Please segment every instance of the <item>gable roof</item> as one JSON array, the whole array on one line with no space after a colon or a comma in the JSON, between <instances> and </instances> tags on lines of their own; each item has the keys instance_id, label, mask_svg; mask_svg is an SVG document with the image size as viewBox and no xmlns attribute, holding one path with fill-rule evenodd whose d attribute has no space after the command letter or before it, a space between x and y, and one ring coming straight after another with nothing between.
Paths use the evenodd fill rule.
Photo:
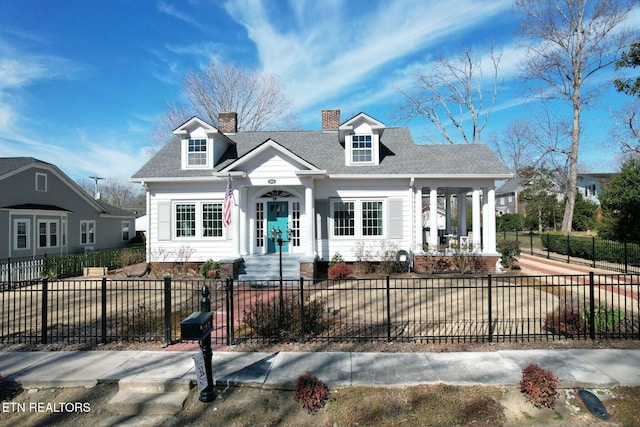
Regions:
<instances>
[{"instance_id":1,"label":"gable roof","mask_svg":"<svg viewBox=\"0 0 640 427\"><path fill-rule=\"evenodd\" d=\"M391 127L385 129L380 138L380 165L372 165L346 166L344 159L344 144L340 144L338 132L310 131L255 131L239 132L228 137L236 144L230 146L213 169L181 169L181 139L177 135L133 175L132 180L141 181L151 179L211 177L212 172L220 172L231 164L270 139L297 156L321 170L326 170L329 175L352 175L356 176L379 175L399 175L491 177L498 179L511 177L511 173L506 167L485 144L451 144L445 145L415 144L408 129L404 127Z\"/></svg>"},{"instance_id":2,"label":"gable roof","mask_svg":"<svg viewBox=\"0 0 640 427\"><path fill-rule=\"evenodd\" d=\"M16 173L19 173L32 167L39 166L49 170L64 182L71 190L76 192L99 212L109 215L124 216L136 216L133 212L118 208L100 200L96 200L92 197L83 189L56 166L50 163L45 162L32 157L20 157L0 158L0 181ZM43 205L37 204L26 204L8 207L15 209L27 209L31 208L35 209L50 210L56 208L53 210L69 211L66 209L55 206Z\"/></svg>"}]
</instances>

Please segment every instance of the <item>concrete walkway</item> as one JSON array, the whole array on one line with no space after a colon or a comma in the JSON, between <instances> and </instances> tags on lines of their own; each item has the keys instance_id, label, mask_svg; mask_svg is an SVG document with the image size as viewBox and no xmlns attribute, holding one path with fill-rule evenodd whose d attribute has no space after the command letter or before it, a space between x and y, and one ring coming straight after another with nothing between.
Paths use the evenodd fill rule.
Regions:
<instances>
[{"instance_id":1,"label":"concrete walkway","mask_svg":"<svg viewBox=\"0 0 640 427\"><path fill-rule=\"evenodd\" d=\"M567 388L604 388L616 385L640 386L640 350L617 350L611 349L577 350L516 350L488 352L442 353L359 353L337 352L297 352L263 353L217 352L213 355L213 373L217 384L248 385L269 388L293 388L299 376L309 371L330 386L337 387L353 385L395 386L441 383L457 385L516 385L520 381L523 368L533 362L552 372L561 380L561 386ZM61 352L0 352L0 373L5 379L18 382L25 388L94 386L99 382L143 381L195 382L193 352L139 351L65 351Z\"/></svg>"}]
</instances>

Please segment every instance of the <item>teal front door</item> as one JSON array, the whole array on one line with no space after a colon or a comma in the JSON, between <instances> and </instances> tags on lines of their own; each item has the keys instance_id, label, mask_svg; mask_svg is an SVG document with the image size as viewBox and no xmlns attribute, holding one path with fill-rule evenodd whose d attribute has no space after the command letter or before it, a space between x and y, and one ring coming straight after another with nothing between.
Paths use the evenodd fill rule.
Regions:
<instances>
[{"instance_id":1,"label":"teal front door","mask_svg":"<svg viewBox=\"0 0 640 427\"><path fill-rule=\"evenodd\" d=\"M271 239L271 229L282 230L282 240L283 238L282 249L283 252L288 252L288 238L287 234L288 224L288 202L284 201L282 202L279 201L275 202L268 202L267 207L267 226L268 248L268 252L272 253L278 251L278 244Z\"/></svg>"}]
</instances>

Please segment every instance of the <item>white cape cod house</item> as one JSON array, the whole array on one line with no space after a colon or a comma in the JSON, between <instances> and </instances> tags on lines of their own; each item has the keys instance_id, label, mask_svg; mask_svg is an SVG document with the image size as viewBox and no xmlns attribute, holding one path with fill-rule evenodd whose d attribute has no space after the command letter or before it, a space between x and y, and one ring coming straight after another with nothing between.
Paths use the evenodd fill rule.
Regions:
<instances>
[{"instance_id":1,"label":"white cape cod house","mask_svg":"<svg viewBox=\"0 0 640 427\"><path fill-rule=\"evenodd\" d=\"M423 198L431 212L438 211L438 199L445 197L446 235L469 237L468 245L481 255L496 255L494 181L510 178L511 174L486 145L416 145L406 127L388 127L363 112L340 124L340 110L322 110L322 131L264 131L238 132L236 113L221 113L218 129L195 117L175 129L173 138L130 179L146 187L148 216L147 257L151 263L187 260L195 263L211 259L236 267L224 272L235 275L241 262L279 252L279 246L269 237L272 229L283 231L282 253L300 261L302 276L311 278L315 260L329 261L337 252L347 261L355 261L366 246L370 253L388 244L417 256L436 253L440 240L438 233L423 230ZM472 227L468 229L466 221L461 221L454 233L450 218L466 218L470 214ZM431 215L430 230L438 230L438 215ZM229 210L225 209L225 192L230 183ZM223 216L228 213L230 222L226 227Z\"/></svg>"}]
</instances>

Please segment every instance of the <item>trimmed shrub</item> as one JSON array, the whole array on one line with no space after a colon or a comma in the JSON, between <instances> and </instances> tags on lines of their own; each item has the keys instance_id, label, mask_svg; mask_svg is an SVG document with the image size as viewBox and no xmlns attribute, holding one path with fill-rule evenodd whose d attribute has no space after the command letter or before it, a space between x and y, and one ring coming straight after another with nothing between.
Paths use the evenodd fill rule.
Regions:
<instances>
[{"instance_id":1,"label":"trimmed shrub","mask_svg":"<svg viewBox=\"0 0 640 427\"><path fill-rule=\"evenodd\" d=\"M546 329L555 334L567 337L568 338L578 337L587 333L588 333L588 325L580 311L570 306L560 307L553 312L549 313L546 317L545 323Z\"/></svg>"},{"instance_id":2,"label":"trimmed shrub","mask_svg":"<svg viewBox=\"0 0 640 427\"><path fill-rule=\"evenodd\" d=\"M328 273L328 277L331 279L345 279L353 275L353 269L344 263L338 263L329 268Z\"/></svg>"},{"instance_id":3,"label":"trimmed shrub","mask_svg":"<svg viewBox=\"0 0 640 427\"><path fill-rule=\"evenodd\" d=\"M200 267L200 273L203 278L208 279L214 279L219 277L220 266L218 262L209 259L203 263Z\"/></svg>"},{"instance_id":4,"label":"trimmed shrub","mask_svg":"<svg viewBox=\"0 0 640 427\"><path fill-rule=\"evenodd\" d=\"M501 256L501 263L504 268L510 269L515 267L521 252L520 247L518 241L510 240L501 240L497 245L497 249Z\"/></svg>"},{"instance_id":5,"label":"trimmed shrub","mask_svg":"<svg viewBox=\"0 0 640 427\"><path fill-rule=\"evenodd\" d=\"M520 391L525 394L528 401L532 403L535 407L540 408L545 407L553 409L557 394L556 389L559 385L559 379L552 373L543 369L535 364L529 364L523 371L522 379L520 383Z\"/></svg>"},{"instance_id":6,"label":"trimmed shrub","mask_svg":"<svg viewBox=\"0 0 640 427\"><path fill-rule=\"evenodd\" d=\"M323 407L328 399L329 395L327 386L320 380L309 372L299 377L296 384L294 392L294 399L297 401L302 403L304 409L311 413L312 413Z\"/></svg>"}]
</instances>

